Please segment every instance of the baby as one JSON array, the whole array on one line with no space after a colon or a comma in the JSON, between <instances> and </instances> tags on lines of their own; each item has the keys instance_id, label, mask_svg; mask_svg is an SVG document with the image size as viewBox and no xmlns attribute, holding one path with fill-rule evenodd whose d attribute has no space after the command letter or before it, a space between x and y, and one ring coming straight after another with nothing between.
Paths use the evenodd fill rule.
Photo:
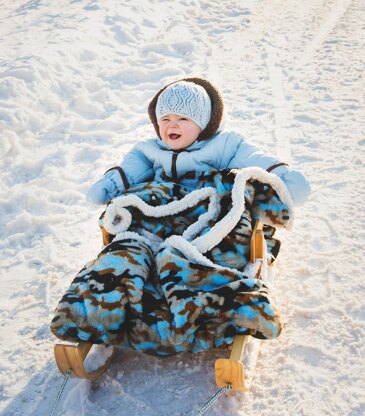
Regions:
<instances>
[{"instance_id":1,"label":"baby","mask_svg":"<svg viewBox=\"0 0 365 416\"><path fill-rule=\"evenodd\" d=\"M310 192L310 184L304 175L297 170L289 168L287 164L275 158L262 153L237 132L220 130L224 107L221 95L215 86L205 78L186 78L167 85L157 93L150 103L147 111L158 136L138 143L125 156L120 165L110 169L88 191L88 200L94 203L105 204L136 184L152 180L159 182L170 181L178 182L189 190L195 190L199 185L199 176L207 171L250 167L255 166L278 175L286 185L293 199L294 205L301 205L308 199Z\"/></svg>"},{"instance_id":2,"label":"baby","mask_svg":"<svg viewBox=\"0 0 365 416\"><path fill-rule=\"evenodd\" d=\"M256 275L258 270L251 266L250 240L253 221L259 218L267 227L265 237L268 261L273 262L280 248L280 242L272 236L276 227L289 228L293 202L300 205L308 198L310 187L304 175L274 158L264 155L235 132L218 131L223 113L223 103L219 92L209 81L198 78L188 78L172 83L158 92L149 105L149 114L158 137L137 143L125 157L120 166L111 169L89 189L88 197L92 202L105 203L120 195L125 194L107 208L101 219L105 248L78 273L60 302L51 325L52 333L65 341L83 341L121 346L159 356L189 351L196 352L231 345L235 334L249 335L262 339L274 338L281 333L282 323L271 298L269 289ZM248 168L237 171L233 168Z\"/></svg>"}]
</instances>

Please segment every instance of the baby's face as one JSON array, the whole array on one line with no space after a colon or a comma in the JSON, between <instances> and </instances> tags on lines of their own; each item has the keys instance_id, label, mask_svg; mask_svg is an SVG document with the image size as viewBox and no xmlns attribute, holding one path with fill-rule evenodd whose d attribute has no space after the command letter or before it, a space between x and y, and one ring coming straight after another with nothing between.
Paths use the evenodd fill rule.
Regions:
<instances>
[{"instance_id":1,"label":"baby's face","mask_svg":"<svg viewBox=\"0 0 365 416\"><path fill-rule=\"evenodd\" d=\"M195 142L202 130L200 128L195 122L190 119L190 118L174 114L170 114L160 118L158 121L160 135L163 141L173 150L180 150L186 148Z\"/></svg>"}]
</instances>

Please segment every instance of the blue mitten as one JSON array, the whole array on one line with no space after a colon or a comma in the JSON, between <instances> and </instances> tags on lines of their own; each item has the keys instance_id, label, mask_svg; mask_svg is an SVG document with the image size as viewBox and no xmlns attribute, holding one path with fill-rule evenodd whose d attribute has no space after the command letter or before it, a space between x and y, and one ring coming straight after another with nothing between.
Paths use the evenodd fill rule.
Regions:
<instances>
[{"instance_id":1,"label":"blue mitten","mask_svg":"<svg viewBox=\"0 0 365 416\"><path fill-rule=\"evenodd\" d=\"M283 180L292 196L295 206L303 205L308 199L310 195L311 191L311 187L309 182L307 178L299 171L294 169L290 169L286 166L281 166L271 171L280 177Z\"/></svg>"},{"instance_id":2,"label":"blue mitten","mask_svg":"<svg viewBox=\"0 0 365 416\"><path fill-rule=\"evenodd\" d=\"M107 172L102 178L92 185L87 194L87 201L98 204L106 204L112 199L119 195L124 191L125 187L119 172L115 169Z\"/></svg>"}]
</instances>

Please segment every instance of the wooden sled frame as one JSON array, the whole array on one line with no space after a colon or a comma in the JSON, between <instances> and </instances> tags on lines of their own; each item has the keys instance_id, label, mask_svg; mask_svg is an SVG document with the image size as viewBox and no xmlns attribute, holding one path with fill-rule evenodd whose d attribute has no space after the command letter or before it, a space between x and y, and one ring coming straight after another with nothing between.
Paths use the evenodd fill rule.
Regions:
<instances>
[{"instance_id":1,"label":"wooden sled frame","mask_svg":"<svg viewBox=\"0 0 365 416\"><path fill-rule=\"evenodd\" d=\"M245 377L244 366L242 360L249 336L243 335L236 335L233 343L229 359L217 359L215 363L215 378L217 386L221 388L230 383L232 390L245 391L249 390L245 383ZM250 245L250 260L252 264L257 260L261 260L260 273L262 269L262 263L265 258L265 248L263 227L263 223L260 221L256 221L252 233Z\"/></svg>"},{"instance_id":2,"label":"wooden sled frame","mask_svg":"<svg viewBox=\"0 0 365 416\"><path fill-rule=\"evenodd\" d=\"M68 370L72 370L72 376L92 380L97 379L100 375L106 371L116 351L115 346L112 354L101 367L94 371L88 372L84 366L84 362L93 344L88 342L81 342L75 345L61 344L56 344L54 348L55 359L61 374L66 375ZM229 359L217 359L215 363L215 373L216 383L218 387L223 387L230 383L233 390L246 391L244 368L242 358L247 344L248 336L242 335L236 335L232 347ZM262 222L256 220L251 238L250 247L251 254L249 259L253 263L259 259L263 262L265 257L265 249L263 227ZM108 237L105 230L102 227L102 235L104 244L108 242Z\"/></svg>"},{"instance_id":3,"label":"wooden sled frame","mask_svg":"<svg viewBox=\"0 0 365 416\"><path fill-rule=\"evenodd\" d=\"M94 371L88 372L84 366L84 362L93 344L89 342L80 342L76 345L60 344L56 344L54 348L54 353L56 362L60 371L65 376L68 370L72 370L72 376L75 377L91 380L95 380L106 371L116 351L116 348L113 349L113 352L103 365Z\"/></svg>"}]
</instances>

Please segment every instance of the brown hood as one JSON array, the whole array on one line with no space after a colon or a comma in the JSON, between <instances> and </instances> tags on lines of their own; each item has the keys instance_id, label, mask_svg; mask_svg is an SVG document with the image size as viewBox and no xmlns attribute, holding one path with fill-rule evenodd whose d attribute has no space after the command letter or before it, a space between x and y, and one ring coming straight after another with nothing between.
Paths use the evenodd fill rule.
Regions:
<instances>
[{"instance_id":1,"label":"brown hood","mask_svg":"<svg viewBox=\"0 0 365 416\"><path fill-rule=\"evenodd\" d=\"M212 108L211 115L209 122L205 129L201 132L197 140L206 140L212 137L217 131L221 123L223 117L223 113L224 107L223 100L221 95L217 88L209 81L205 79L201 78L185 78L173 82L167 85L160 90L154 97L150 103L148 107L148 113L151 121L155 129L158 136L160 137L158 124L156 116L155 111L156 106L159 95L168 87L172 84L176 83L181 81L192 82L201 86L205 89L209 96L212 104Z\"/></svg>"}]
</instances>

